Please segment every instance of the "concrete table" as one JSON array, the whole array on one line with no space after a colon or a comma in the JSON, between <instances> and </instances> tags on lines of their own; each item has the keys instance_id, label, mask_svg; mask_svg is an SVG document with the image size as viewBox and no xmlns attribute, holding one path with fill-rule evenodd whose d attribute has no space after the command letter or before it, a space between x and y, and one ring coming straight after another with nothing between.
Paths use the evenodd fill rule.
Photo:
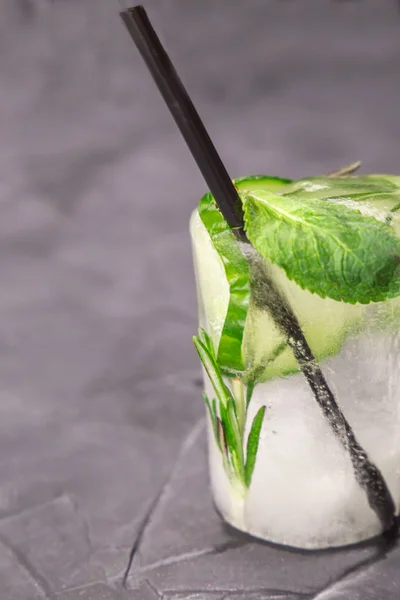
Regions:
<instances>
[{"instance_id":1,"label":"concrete table","mask_svg":"<svg viewBox=\"0 0 400 600\"><path fill-rule=\"evenodd\" d=\"M0 23L0 203L0 457L0 600L201 600L396 600L400 592L400 549L380 541L345 550L311 553L295 551L254 541L225 527L213 509L208 488L200 368L190 337L196 330L195 294L187 226L190 213L204 190L203 182L119 18L114 0L2 0ZM172 0L146 4L233 177L260 172L293 177L324 172L361 158L367 171L399 172L400 13L395 1L253 0L228 2Z\"/></svg>"}]
</instances>

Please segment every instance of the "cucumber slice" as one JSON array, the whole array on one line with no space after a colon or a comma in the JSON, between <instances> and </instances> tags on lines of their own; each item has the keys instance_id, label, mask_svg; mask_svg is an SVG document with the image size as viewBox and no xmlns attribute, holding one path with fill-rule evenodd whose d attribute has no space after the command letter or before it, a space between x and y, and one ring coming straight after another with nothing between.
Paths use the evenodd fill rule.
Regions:
<instances>
[{"instance_id":1,"label":"cucumber slice","mask_svg":"<svg viewBox=\"0 0 400 600\"><path fill-rule=\"evenodd\" d=\"M271 264L270 269L271 276L288 300L296 315L316 359L320 361L339 352L346 338L363 328L365 307L359 304L353 305L335 301L328 298L323 299L318 296L300 288L297 284L287 278L283 270ZM269 314L251 307L248 316L246 323L243 345L246 361L254 365L265 365L262 373L258 372L258 381L264 381L298 372L299 368L292 351L288 346L283 346L284 338L275 325Z\"/></svg>"},{"instance_id":2,"label":"cucumber slice","mask_svg":"<svg viewBox=\"0 0 400 600\"><path fill-rule=\"evenodd\" d=\"M213 341L217 356L218 363L225 375L234 375L244 371L246 367L243 361L242 350L243 333L247 316L250 294L248 264L234 235L218 210L212 196L208 193L200 201L198 211L200 222L194 216L191 225L198 284L199 305L204 314L208 326L204 323ZM235 185L240 189L280 189L291 180L262 176L252 176L236 180ZM215 250L221 261L210 264L207 259L211 247ZM219 289L215 282L221 281L222 276L226 284ZM205 228L206 232L201 228L200 221ZM210 239L207 244L204 235Z\"/></svg>"},{"instance_id":3,"label":"cucumber slice","mask_svg":"<svg viewBox=\"0 0 400 600\"><path fill-rule=\"evenodd\" d=\"M218 348L226 316L230 298L230 290L223 262L213 245L207 230L202 221L197 209L192 214L190 220L190 231L192 242L197 291L200 327L207 330L213 342L214 348Z\"/></svg>"},{"instance_id":4,"label":"cucumber slice","mask_svg":"<svg viewBox=\"0 0 400 600\"><path fill-rule=\"evenodd\" d=\"M253 191L257 189L261 189L277 193L284 191L283 187L293 183L292 180L278 177L270 177L263 175L253 175L251 176L244 177L233 180L235 184L238 189L243 191L247 190L249 191Z\"/></svg>"}]
</instances>

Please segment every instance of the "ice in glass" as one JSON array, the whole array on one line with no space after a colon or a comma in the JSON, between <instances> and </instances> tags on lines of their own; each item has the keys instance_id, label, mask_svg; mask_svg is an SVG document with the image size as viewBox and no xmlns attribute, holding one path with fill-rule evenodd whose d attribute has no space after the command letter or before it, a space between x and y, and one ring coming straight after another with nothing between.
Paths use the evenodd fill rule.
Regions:
<instances>
[{"instance_id":1,"label":"ice in glass","mask_svg":"<svg viewBox=\"0 0 400 600\"><path fill-rule=\"evenodd\" d=\"M215 504L225 520L235 527L265 540L302 548L324 548L352 544L379 534L388 527L390 511L398 513L400 500L400 237L400 176L339 175L293 181L263 175L235 180L244 211L245 230L251 244L242 243L225 223L210 193L203 197L190 220L199 309L199 335L193 338L204 369L205 402L207 407L210 479Z\"/></svg>"}]
</instances>

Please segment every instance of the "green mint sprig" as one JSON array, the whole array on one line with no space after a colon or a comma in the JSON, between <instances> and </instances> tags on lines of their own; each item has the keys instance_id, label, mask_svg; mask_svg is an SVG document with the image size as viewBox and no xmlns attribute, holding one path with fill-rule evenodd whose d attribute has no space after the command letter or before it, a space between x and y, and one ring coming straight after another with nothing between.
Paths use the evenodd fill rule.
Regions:
<instances>
[{"instance_id":1,"label":"green mint sprig","mask_svg":"<svg viewBox=\"0 0 400 600\"><path fill-rule=\"evenodd\" d=\"M315 198L298 198L293 194L279 196L262 189L242 196L245 219L245 229L250 240L259 253L270 262L282 268L288 277L302 287L320 296L353 304L383 301L400 295L400 239L389 226L352 208Z\"/></svg>"}]
</instances>

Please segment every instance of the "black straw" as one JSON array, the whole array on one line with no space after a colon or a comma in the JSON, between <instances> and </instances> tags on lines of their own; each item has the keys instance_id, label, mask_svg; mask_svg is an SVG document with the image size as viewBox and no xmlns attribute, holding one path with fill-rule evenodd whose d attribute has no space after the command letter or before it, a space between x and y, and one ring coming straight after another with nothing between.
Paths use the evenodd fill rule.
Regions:
<instances>
[{"instance_id":1,"label":"black straw","mask_svg":"<svg viewBox=\"0 0 400 600\"><path fill-rule=\"evenodd\" d=\"M241 202L237 191L188 94L173 65L150 22L143 6L135 6L119 13L144 60L154 80L181 132L223 216L229 225L241 239L245 241L243 214Z\"/></svg>"}]
</instances>

